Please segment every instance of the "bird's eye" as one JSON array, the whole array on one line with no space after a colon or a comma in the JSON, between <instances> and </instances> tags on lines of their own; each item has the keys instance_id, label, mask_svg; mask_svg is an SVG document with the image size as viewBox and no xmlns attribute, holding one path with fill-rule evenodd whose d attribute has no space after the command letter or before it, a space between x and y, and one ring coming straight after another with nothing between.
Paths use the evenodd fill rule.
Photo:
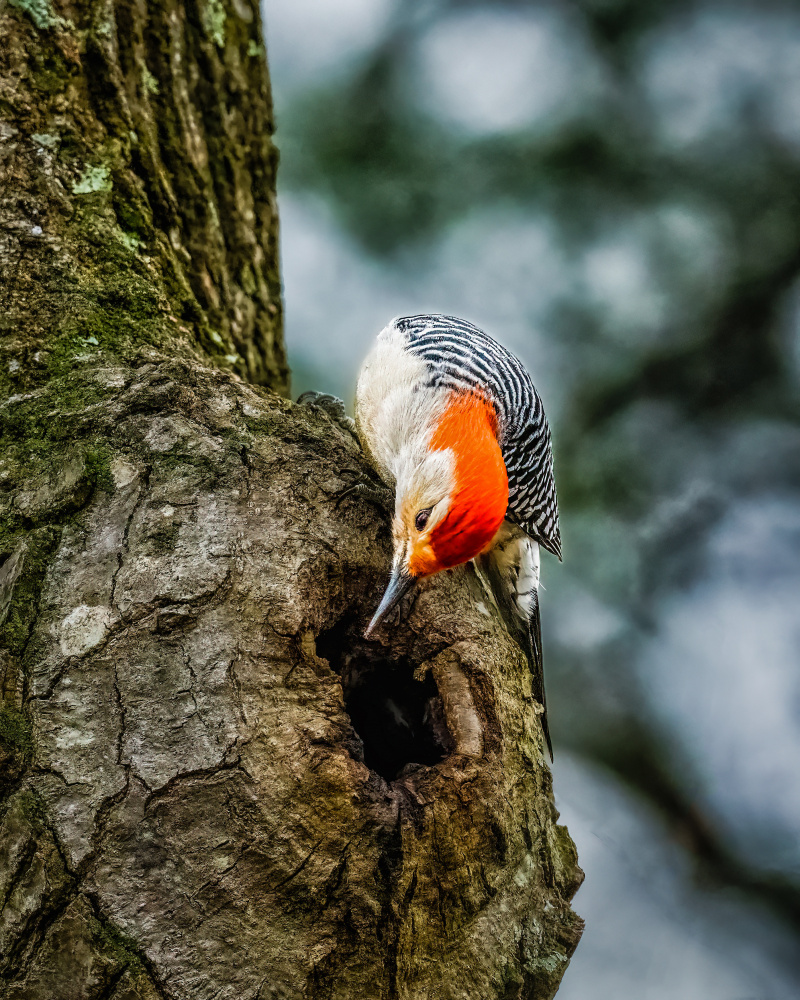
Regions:
<instances>
[{"instance_id":1,"label":"bird's eye","mask_svg":"<svg viewBox=\"0 0 800 1000\"><path fill-rule=\"evenodd\" d=\"M431 513L432 507L419 512L416 516L415 522L415 526L418 531L424 531Z\"/></svg>"}]
</instances>

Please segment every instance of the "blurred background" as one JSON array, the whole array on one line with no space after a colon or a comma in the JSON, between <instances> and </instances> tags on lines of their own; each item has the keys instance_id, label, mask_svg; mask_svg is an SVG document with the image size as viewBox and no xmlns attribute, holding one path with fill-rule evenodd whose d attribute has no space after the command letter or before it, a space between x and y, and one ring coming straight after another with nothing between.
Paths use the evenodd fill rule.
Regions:
<instances>
[{"instance_id":1,"label":"blurred background","mask_svg":"<svg viewBox=\"0 0 800 1000\"><path fill-rule=\"evenodd\" d=\"M431 311L462 315L496 336L524 360L541 391L553 430L565 560L544 559L543 617L557 801L588 876L574 903L587 928L559 993L560 1000L795 1000L800 994L800 126L800 4L765 0L754 3L666 0L562 0L558 3L347 0L263 0L281 154L279 191L288 342L296 395L308 388L334 392L351 406L357 368L377 332L395 315Z\"/></svg>"}]
</instances>

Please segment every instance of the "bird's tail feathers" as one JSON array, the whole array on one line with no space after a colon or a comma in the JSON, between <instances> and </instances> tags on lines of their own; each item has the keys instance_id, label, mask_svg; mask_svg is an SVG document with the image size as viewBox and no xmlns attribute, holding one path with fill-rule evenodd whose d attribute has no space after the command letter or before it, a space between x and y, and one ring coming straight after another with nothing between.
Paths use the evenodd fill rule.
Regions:
<instances>
[{"instance_id":1,"label":"bird's tail feathers","mask_svg":"<svg viewBox=\"0 0 800 1000\"><path fill-rule=\"evenodd\" d=\"M531 614L528 620L528 655L532 677L532 696L542 705L541 723L551 762L553 761L553 748L548 724L541 635L541 626L538 593L534 591Z\"/></svg>"}]
</instances>

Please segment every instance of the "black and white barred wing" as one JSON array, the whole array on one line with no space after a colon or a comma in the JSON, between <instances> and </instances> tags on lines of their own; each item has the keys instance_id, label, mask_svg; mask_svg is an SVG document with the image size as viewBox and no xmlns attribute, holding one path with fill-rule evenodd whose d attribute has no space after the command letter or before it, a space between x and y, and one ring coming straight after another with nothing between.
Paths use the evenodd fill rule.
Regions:
<instances>
[{"instance_id":1,"label":"black and white barred wing","mask_svg":"<svg viewBox=\"0 0 800 1000\"><path fill-rule=\"evenodd\" d=\"M554 478L550 432L539 396L535 395L532 417L514 427L503 447L503 454L509 477L509 501L508 518L560 559L562 555L557 498Z\"/></svg>"},{"instance_id":2,"label":"black and white barred wing","mask_svg":"<svg viewBox=\"0 0 800 1000\"><path fill-rule=\"evenodd\" d=\"M397 319L393 325L408 336L407 350L425 360L430 370L431 384L456 389L479 389L488 393L497 410L501 448L509 479L509 500L507 518L521 527L524 532L561 559L561 543L550 434L542 403L528 373L518 359L505 348L472 324L455 317L439 315L420 315Z\"/></svg>"}]
</instances>

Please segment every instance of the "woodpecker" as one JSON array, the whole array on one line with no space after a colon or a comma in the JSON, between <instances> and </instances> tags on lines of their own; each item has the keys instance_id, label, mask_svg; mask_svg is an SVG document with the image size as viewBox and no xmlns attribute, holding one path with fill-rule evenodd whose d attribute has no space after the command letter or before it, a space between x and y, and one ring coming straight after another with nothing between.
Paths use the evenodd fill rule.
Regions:
<instances>
[{"instance_id":1,"label":"woodpecker","mask_svg":"<svg viewBox=\"0 0 800 1000\"><path fill-rule=\"evenodd\" d=\"M470 323L455 317L435 314L396 318L382 331L360 370L356 394L356 429L366 455L386 485L394 490L393 561L389 584L365 634L369 636L418 580L470 561L513 635L526 651L533 676L532 694L542 707L542 729L552 761L552 746L547 721L539 613L540 545L561 559L561 544L550 432L540 397L522 363L498 342Z\"/></svg>"}]
</instances>

